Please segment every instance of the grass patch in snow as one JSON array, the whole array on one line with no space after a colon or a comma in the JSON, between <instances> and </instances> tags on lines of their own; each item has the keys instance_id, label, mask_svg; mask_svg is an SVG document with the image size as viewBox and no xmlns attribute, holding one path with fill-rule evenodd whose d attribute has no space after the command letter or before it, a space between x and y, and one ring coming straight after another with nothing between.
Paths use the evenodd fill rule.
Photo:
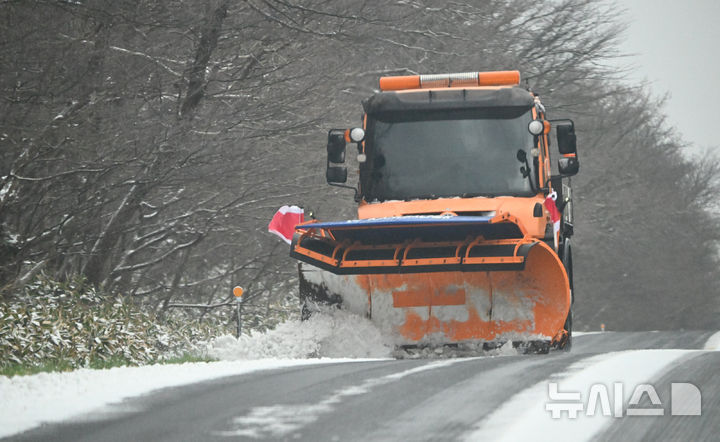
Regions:
<instances>
[{"instance_id":1,"label":"grass patch in snow","mask_svg":"<svg viewBox=\"0 0 720 442\"><path fill-rule=\"evenodd\" d=\"M205 345L211 338L228 332L227 328L217 321L207 320L203 322L171 317L161 319L126 298L102 294L79 279L61 283L40 276L19 295L0 303L0 374L12 375L54 371L65 371L83 367L100 369L126 365L143 365L161 362L179 363L209 360L204 353Z\"/></svg>"},{"instance_id":2,"label":"grass patch in snow","mask_svg":"<svg viewBox=\"0 0 720 442\"><path fill-rule=\"evenodd\" d=\"M336 309L316 313L309 320L289 319L280 323L273 329L251 331L237 339L232 326L228 327L227 322L212 318L201 321L186 317L170 316L161 319L134 303L132 299L100 293L80 279L62 283L40 276L19 295L0 303L0 375L13 376L45 372L68 371L80 368L103 369L122 366L136 366L152 364L176 364L241 359L297 359L330 357L353 358L391 357L393 346L368 319Z\"/></svg>"},{"instance_id":3,"label":"grass patch in snow","mask_svg":"<svg viewBox=\"0 0 720 442\"><path fill-rule=\"evenodd\" d=\"M29 375L47 372L64 372L71 371L77 368L67 361L61 360L59 361L48 361L37 364L29 364L15 363L0 367L0 376L8 376L8 377ZM179 364L199 362L211 362L217 360L206 356L202 356L189 353L184 353L183 355L171 357L164 359L153 361L152 364ZM140 366L122 357L112 357L106 360L91 360L87 367L93 369L107 369L115 367L128 366Z\"/></svg>"},{"instance_id":4,"label":"grass patch in snow","mask_svg":"<svg viewBox=\"0 0 720 442\"><path fill-rule=\"evenodd\" d=\"M187 352L180 356L170 357L156 362L158 363L165 364L179 364L199 362L212 362L218 360L209 356L192 354Z\"/></svg>"},{"instance_id":5,"label":"grass patch in snow","mask_svg":"<svg viewBox=\"0 0 720 442\"><path fill-rule=\"evenodd\" d=\"M52 372L71 371L73 368L71 364L66 361L48 361L37 364L31 364L13 363L0 367L0 375L9 376L7 377L26 375L30 375L45 372Z\"/></svg>"}]
</instances>

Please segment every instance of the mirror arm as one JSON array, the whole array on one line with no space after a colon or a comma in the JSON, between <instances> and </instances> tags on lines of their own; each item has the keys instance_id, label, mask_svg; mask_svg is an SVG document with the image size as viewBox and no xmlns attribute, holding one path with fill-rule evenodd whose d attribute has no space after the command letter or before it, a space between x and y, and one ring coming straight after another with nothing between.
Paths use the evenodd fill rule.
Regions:
<instances>
[{"instance_id":1,"label":"mirror arm","mask_svg":"<svg viewBox=\"0 0 720 442\"><path fill-rule=\"evenodd\" d=\"M355 202L359 202L360 201L358 189L355 187L337 183L333 183L329 182L328 185L341 188L352 189L354 192L354 198Z\"/></svg>"},{"instance_id":2,"label":"mirror arm","mask_svg":"<svg viewBox=\"0 0 720 442\"><path fill-rule=\"evenodd\" d=\"M573 129L575 125L573 120L568 118L562 118L560 119L548 119L547 121L551 123L561 123L565 122L566 123L570 123L573 127Z\"/></svg>"}]
</instances>

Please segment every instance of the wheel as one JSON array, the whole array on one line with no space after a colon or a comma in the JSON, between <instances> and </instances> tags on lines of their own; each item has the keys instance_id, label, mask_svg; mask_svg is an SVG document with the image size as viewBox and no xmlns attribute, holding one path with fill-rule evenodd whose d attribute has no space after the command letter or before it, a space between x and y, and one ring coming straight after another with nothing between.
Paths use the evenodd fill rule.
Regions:
<instances>
[{"instance_id":1,"label":"wheel","mask_svg":"<svg viewBox=\"0 0 720 442\"><path fill-rule=\"evenodd\" d=\"M568 314L564 327L567 332L567 336L565 340L560 344L559 348L566 352L570 352L572 345L572 306Z\"/></svg>"},{"instance_id":2,"label":"wheel","mask_svg":"<svg viewBox=\"0 0 720 442\"><path fill-rule=\"evenodd\" d=\"M560 257L567 274L569 282L569 286L571 293L571 304L574 303L574 291L573 270L572 251L570 238L566 238L563 242L561 249L561 253Z\"/></svg>"},{"instance_id":3,"label":"wheel","mask_svg":"<svg viewBox=\"0 0 720 442\"><path fill-rule=\"evenodd\" d=\"M564 242L563 248L562 261L567 273L571 297L571 305L563 328L567 331L567 338L559 344L558 348L564 351L569 352L572 346L572 309L574 302L574 289L573 274L572 251L569 238L566 238Z\"/></svg>"},{"instance_id":4,"label":"wheel","mask_svg":"<svg viewBox=\"0 0 720 442\"><path fill-rule=\"evenodd\" d=\"M514 341L513 346L522 354L548 354L550 350L553 345L551 341L547 340L531 340L529 341Z\"/></svg>"}]
</instances>

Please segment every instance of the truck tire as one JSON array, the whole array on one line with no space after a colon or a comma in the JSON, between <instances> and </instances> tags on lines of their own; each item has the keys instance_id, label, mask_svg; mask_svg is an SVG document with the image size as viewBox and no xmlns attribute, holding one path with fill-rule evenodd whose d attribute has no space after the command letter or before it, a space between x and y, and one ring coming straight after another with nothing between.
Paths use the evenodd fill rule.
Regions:
<instances>
[{"instance_id":1,"label":"truck tire","mask_svg":"<svg viewBox=\"0 0 720 442\"><path fill-rule=\"evenodd\" d=\"M567 338L564 343L561 344L560 349L567 352L571 351L572 343L572 309L574 302L574 291L573 274L572 251L569 237L566 238L563 245L562 261L567 273L571 296L571 305L564 327L568 333Z\"/></svg>"}]
</instances>

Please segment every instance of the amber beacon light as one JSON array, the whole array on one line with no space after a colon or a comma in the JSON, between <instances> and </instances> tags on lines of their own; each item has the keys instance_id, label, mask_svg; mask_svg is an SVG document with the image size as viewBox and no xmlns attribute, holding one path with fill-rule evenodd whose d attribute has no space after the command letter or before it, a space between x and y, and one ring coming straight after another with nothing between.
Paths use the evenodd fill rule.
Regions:
<instances>
[{"instance_id":1,"label":"amber beacon light","mask_svg":"<svg viewBox=\"0 0 720 442\"><path fill-rule=\"evenodd\" d=\"M518 70L512 71L500 71L457 73L422 75L382 77L379 79L381 91L389 91L428 88L463 87L498 86L508 86L520 84L520 74Z\"/></svg>"}]
</instances>

